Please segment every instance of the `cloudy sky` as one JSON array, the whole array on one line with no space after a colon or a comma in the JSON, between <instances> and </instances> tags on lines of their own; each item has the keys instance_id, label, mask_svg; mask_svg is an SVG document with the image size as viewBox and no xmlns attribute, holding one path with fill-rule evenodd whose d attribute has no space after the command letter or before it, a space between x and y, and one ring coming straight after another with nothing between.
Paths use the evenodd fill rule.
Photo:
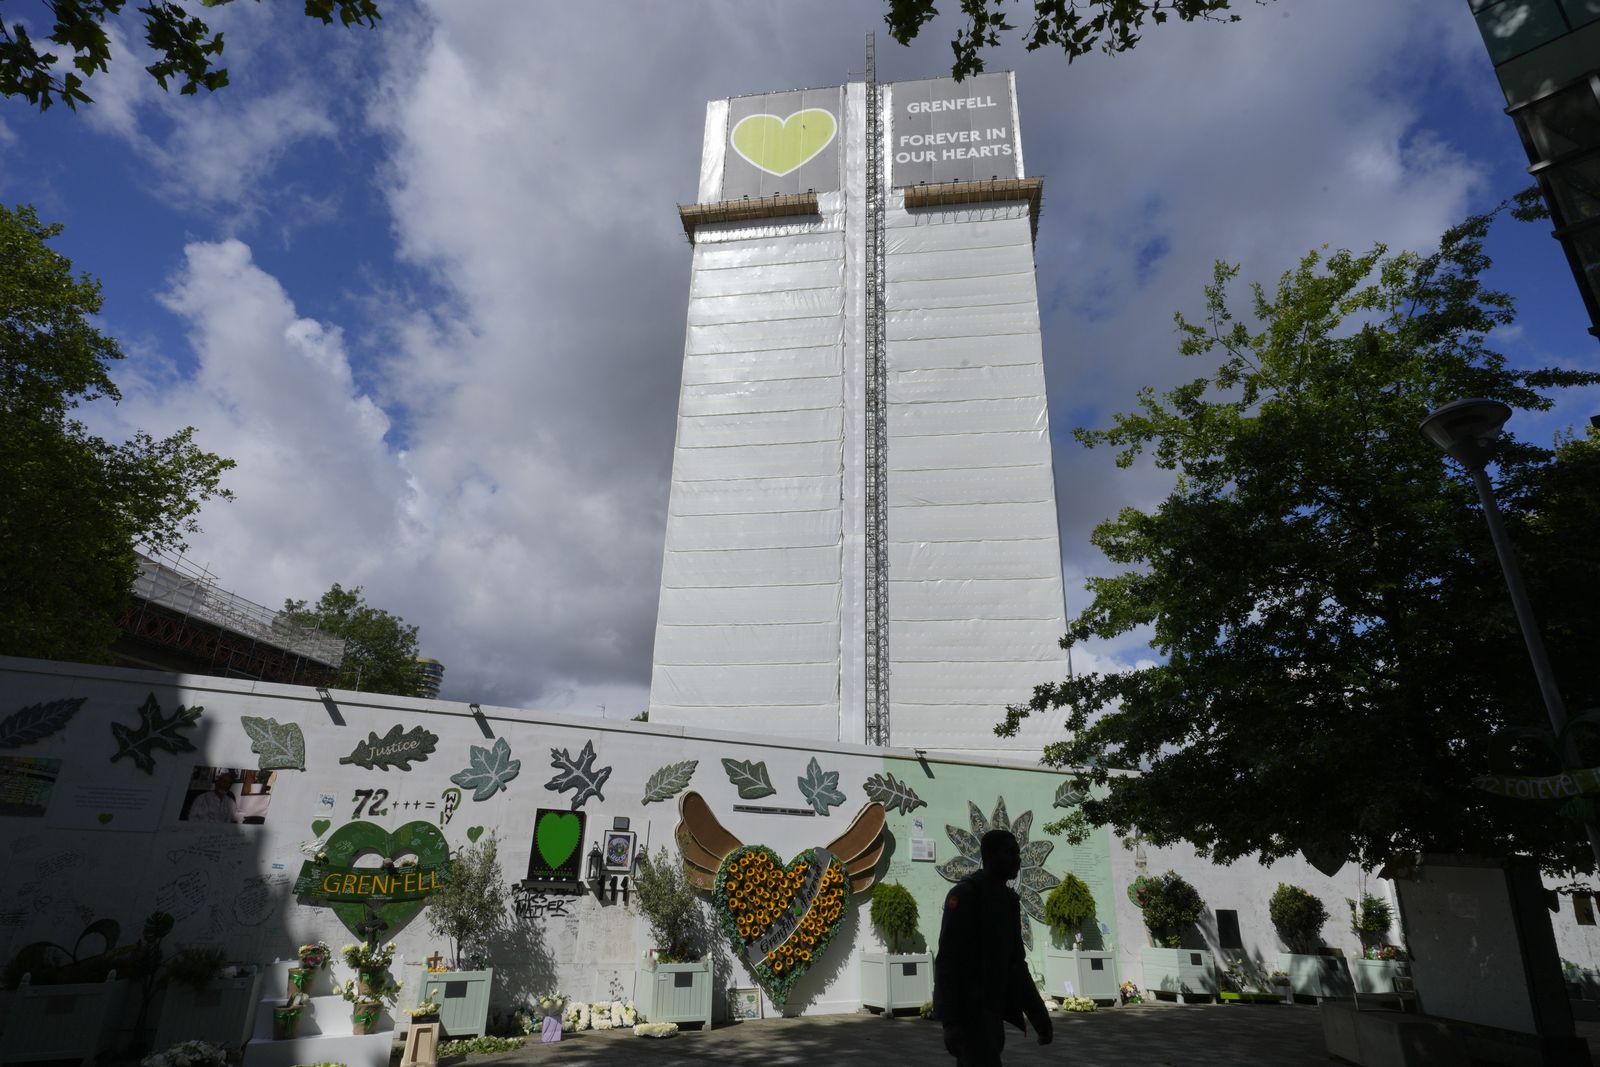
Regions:
<instances>
[{"instance_id":1,"label":"cloudy sky","mask_svg":"<svg viewBox=\"0 0 1600 1067\"><path fill-rule=\"evenodd\" d=\"M386 0L377 30L324 28L281 4L235 4L206 13L225 33L232 86L207 98L163 94L148 76L135 22L116 27L117 60L88 86L96 104L38 114L18 100L0 102L0 200L29 203L68 228L56 245L105 284L104 327L123 342L123 404L91 415L106 434L196 426L201 445L238 460L227 481L238 500L207 507L189 553L237 593L267 604L317 596L336 580L422 627L423 652L446 661L445 697L627 717L646 706L690 261L674 205L694 199L705 99L859 78L865 34L878 29L880 78L911 79L947 73L953 16L931 23L911 49L887 41L878 2L603 4ZM1312 246L1426 248L1449 224L1526 186L1525 162L1464 0L1283 0L1240 4L1241 24L1161 27L1131 54L1075 61L1011 46L990 57L990 69L1016 69L1027 170L1046 179L1038 268L1070 612L1082 608L1081 578L1105 567L1087 532L1121 505L1158 499L1162 480L1075 446L1069 431L1129 407L1139 386L1172 384L1201 370L1177 357L1171 312L1198 309L1213 259L1242 263L1246 278L1272 279ZM1493 241L1494 281L1520 298L1521 320L1500 344L1513 363L1593 365L1594 345L1570 274L1546 226L1504 226ZM1588 415L1577 396L1551 418L1517 427L1540 438ZM1098 654L1136 657L1136 642Z\"/></svg>"}]
</instances>

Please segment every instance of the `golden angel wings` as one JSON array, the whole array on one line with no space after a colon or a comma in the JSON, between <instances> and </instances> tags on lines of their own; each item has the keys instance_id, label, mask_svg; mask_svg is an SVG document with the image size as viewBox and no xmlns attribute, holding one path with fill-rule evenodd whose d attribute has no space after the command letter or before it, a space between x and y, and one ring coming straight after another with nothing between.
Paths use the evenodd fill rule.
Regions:
<instances>
[{"instance_id":1,"label":"golden angel wings","mask_svg":"<svg viewBox=\"0 0 1600 1067\"><path fill-rule=\"evenodd\" d=\"M703 797L695 791L684 793L679 802L680 820L675 831L687 876L699 888L709 890L713 888L716 873L727 856L744 844L720 823ZM824 847L839 859L851 881L851 892L860 892L870 888L876 880L876 867L884 849L885 809L881 803L874 802L864 806L843 834Z\"/></svg>"}]
</instances>

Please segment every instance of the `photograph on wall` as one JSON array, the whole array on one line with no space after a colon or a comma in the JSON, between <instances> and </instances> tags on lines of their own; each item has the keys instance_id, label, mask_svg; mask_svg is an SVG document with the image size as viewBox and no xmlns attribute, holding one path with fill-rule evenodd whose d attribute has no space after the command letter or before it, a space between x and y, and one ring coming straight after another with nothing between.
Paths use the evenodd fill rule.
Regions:
<instances>
[{"instance_id":1,"label":"photograph on wall","mask_svg":"<svg viewBox=\"0 0 1600 1067\"><path fill-rule=\"evenodd\" d=\"M581 869L584 857L583 847L585 823L585 813L560 809L538 808L533 823L529 863L526 877L529 882L570 884L579 882L583 873Z\"/></svg>"},{"instance_id":2,"label":"photograph on wall","mask_svg":"<svg viewBox=\"0 0 1600 1067\"><path fill-rule=\"evenodd\" d=\"M603 851L605 871L613 873L628 873L632 867L635 844L635 833L627 830L613 830L605 833Z\"/></svg>"},{"instance_id":3,"label":"photograph on wall","mask_svg":"<svg viewBox=\"0 0 1600 1067\"><path fill-rule=\"evenodd\" d=\"M0 816L40 817L44 815L61 766L60 759L0 756Z\"/></svg>"},{"instance_id":4,"label":"photograph on wall","mask_svg":"<svg viewBox=\"0 0 1600 1067\"><path fill-rule=\"evenodd\" d=\"M253 768L215 767L196 765L192 770L178 816L180 822L192 824L223 824L264 825L278 775L278 771L264 771Z\"/></svg>"}]
</instances>

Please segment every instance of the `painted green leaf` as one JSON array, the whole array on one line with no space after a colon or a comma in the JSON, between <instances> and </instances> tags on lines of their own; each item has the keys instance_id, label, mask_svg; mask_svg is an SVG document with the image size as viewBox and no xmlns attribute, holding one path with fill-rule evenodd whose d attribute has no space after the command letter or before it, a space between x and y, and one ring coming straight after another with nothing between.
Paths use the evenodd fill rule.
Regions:
<instances>
[{"instance_id":1,"label":"painted green leaf","mask_svg":"<svg viewBox=\"0 0 1600 1067\"><path fill-rule=\"evenodd\" d=\"M498 738L492 747L470 746L468 768L453 775L450 780L464 789L474 789L473 801L487 801L499 791L507 789L508 783L516 778L520 771L520 761L511 759L511 750L506 738Z\"/></svg>"},{"instance_id":2,"label":"painted green leaf","mask_svg":"<svg viewBox=\"0 0 1600 1067\"><path fill-rule=\"evenodd\" d=\"M369 733L369 739L359 743L349 756L339 758L340 764L353 764L364 769L378 769L386 771L392 767L402 771L410 771L412 762L423 762L436 748L438 736L418 726L408 731L401 724L397 724L380 739L375 731Z\"/></svg>"},{"instance_id":3,"label":"painted green leaf","mask_svg":"<svg viewBox=\"0 0 1600 1067\"><path fill-rule=\"evenodd\" d=\"M559 792L574 790L571 802L571 810L577 810L593 795L604 801L601 789L613 769L609 766L596 770L593 765L597 756L592 741L587 741L577 758L572 757L567 749L551 749L551 765L560 772L546 784L546 788Z\"/></svg>"},{"instance_id":4,"label":"painted green leaf","mask_svg":"<svg viewBox=\"0 0 1600 1067\"><path fill-rule=\"evenodd\" d=\"M773 795L777 792L770 782L770 778L764 762L741 761L725 757L721 762L728 776L730 783L736 786L740 799L757 799Z\"/></svg>"},{"instance_id":5,"label":"painted green leaf","mask_svg":"<svg viewBox=\"0 0 1600 1067\"><path fill-rule=\"evenodd\" d=\"M1042 840L1029 843L1021 848L1021 859L1024 867L1043 865L1054 848L1054 843L1048 840Z\"/></svg>"},{"instance_id":6,"label":"painted green leaf","mask_svg":"<svg viewBox=\"0 0 1600 1067\"><path fill-rule=\"evenodd\" d=\"M666 801L685 788L689 783L697 768L698 760L689 760L662 767L652 774L647 781L643 803L647 804L656 801Z\"/></svg>"},{"instance_id":7,"label":"painted green leaf","mask_svg":"<svg viewBox=\"0 0 1600 1067\"><path fill-rule=\"evenodd\" d=\"M0 748L11 749L36 742L62 729L88 698L67 698L37 704L22 708L0 721Z\"/></svg>"},{"instance_id":8,"label":"painted green leaf","mask_svg":"<svg viewBox=\"0 0 1600 1067\"><path fill-rule=\"evenodd\" d=\"M259 757L259 766L261 770L284 769L304 770L305 765L305 739L298 723L281 723L269 718L241 716L241 724L251 739L251 748Z\"/></svg>"},{"instance_id":9,"label":"painted green leaf","mask_svg":"<svg viewBox=\"0 0 1600 1067\"><path fill-rule=\"evenodd\" d=\"M1017 817L1012 823L1010 829L1021 848L1028 845L1028 838L1033 818L1033 811L1027 811Z\"/></svg>"},{"instance_id":10,"label":"painted green leaf","mask_svg":"<svg viewBox=\"0 0 1600 1067\"><path fill-rule=\"evenodd\" d=\"M830 808L844 803L845 797L837 788L839 772L835 771L823 772L817 759L813 756L808 763L806 775L797 779L802 794L819 816L826 816Z\"/></svg>"},{"instance_id":11,"label":"painted green leaf","mask_svg":"<svg viewBox=\"0 0 1600 1067\"><path fill-rule=\"evenodd\" d=\"M1077 788L1072 780L1068 779L1062 782L1056 792L1053 806L1061 808L1068 808L1080 805L1088 798L1087 793Z\"/></svg>"},{"instance_id":12,"label":"painted green leaf","mask_svg":"<svg viewBox=\"0 0 1600 1067\"><path fill-rule=\"evenodd\" d=\"M874 774L867 779L862 787L868 799L882 803L887 810L898 810L903 814L908 814L912 810L920 806L927 806L927 802L921 799L911 787L899 781L891 774Z\"/></svg>"},{"instance_id":13,"label":"painted green leaf","mask_svg":"<svg viewBox=\"0 0 1600 1067\"><path fill-rule=\"evenodd\" d=\"M940 876L950 881L957 881L980 870L982 865L977 859L959 855L937 865L935 869Z\"/></svg>"},{"instance_id":14,"label":"painted green leaf","mask_svg":"<svg viewBox=\"0 0 1600 1067\"><path fill-rule=\"evenodd\" d=\"M189 708L179 705L170 716L164 716L152 691L137 711L141 720L137 727L130 727L121 723L111 723L111 730L119 748L110 759L113 763L125 756L130 757L138 768L153 776L155 766L153 754L154 749L161 749L173 754L196 751L191 740L177 731L195 727L203 709L202 705Z\"/></svg>"}]
</instances>

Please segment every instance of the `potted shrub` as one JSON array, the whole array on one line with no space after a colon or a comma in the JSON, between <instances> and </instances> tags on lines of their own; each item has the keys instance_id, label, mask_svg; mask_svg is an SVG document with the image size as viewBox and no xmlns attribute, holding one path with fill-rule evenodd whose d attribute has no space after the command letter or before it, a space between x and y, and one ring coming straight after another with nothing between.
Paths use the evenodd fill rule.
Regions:
<instances>
[{"instance_id":1,"label":"potted shrub","mask_svg":"<svg viewBox=\"0 0 1600 1067\"><path fill-rule=\"evenodd\" d=\"M888 952L864 952L861 956L862 1005L880 1009L888 1016L901 1009L916 1009L932 995L932 958L925 952L909 951L918 937L918 905L911 893L900 883L879 883L873 889L870 908L871 922L888 946Z\"/></svg>"},{"instance_id":2,"label":"potted shrub","mask_svg":"<svg viewBox=\"0 0 1600 1067\"><path fill-rule=\"evenodd\" d=\"M641 849L638 871L634 880L635 898L647 922L655 953L641 965L636 994L639 1014L650 1023L699 1022L706 1031L710 1029L713 999L711 959L705 951L707 933L699 896L678 863L670 859L663 845L653 859Z\"/></svg>"},{"instance_id":3,"label":"potted shrub","mask_svg":"<svg viewBox=\"0 0 1600 1067\"><path fill-rule=\"evenodd\" d=\"M1213 999L1218 991L1214 958L1208 949L1180 947L1185 934L1191 933L1204 908L1203 902L1194 887L1173 870L1160 876L1146 879L1137 887L1136 902L1140 907L1153 944L1142 950L1141 959L1147 990L1153 995L1168 993L1181 1002Z\"/></svg>"},{"instance_id":4,"label":"potted shrub","mask_svg":"<svg viewBox=\"0 0 1600 1067\"><path fill-rule=\"evenodd\" d=\"M167 959L164 969L166 984L156 1030L155 1043L157 1047L175 1046L186 1039L202 1041L227 1048L239 1048L249 1036L253 1012L259 999L260 972L257 968L227 964L225 951L217 946L184 946Z\"/></svg>"},{"instance_id":5,"label":"potted shrub","mask_svg":"<svg viewBox=\"0 0 1600 1067\"><path fill-rule=\"evenodd\" d=\"M433 933L450 941L454 970L426 974L419 995L438 1004L442 1029L453 1037L486 1035L494 971L486 963L490 958L490 944L504 929L506 918L505 876L498 858L498 837L491 833L477 843L457 850L452 858L450 881L428 897L426 914Z\"/></svg>"},{"instance_id":6,"label":"potted shrub","mask_svg":"<svg viewBox=\"0 0 1600 1067\"><path fill-rule=\"evenodd\" d=\"M395 956L396 946L394 941L382 946L369 946L363 943L345 944L340 950L345 962L356 974L354 987L358 993L369 996L375 996L383 992L392 982L389 970Z\"/></svg>"},{"instance_id":7,"label":"potted shrub","mask_svg":"<svg viewBox=\"0 0 1600 1067\"><path fill-rule=\"evenodd\" d=\"M297 1037L301 1018L309 1000L305 994L301 993L293 996L284 1004L273 1009L273 1040L291 1040Z\"/></svg>"},{"instance_id":8,"label":"potted shrub","mask_svg":"<svg viewBox=\"0 0 1600 1067\"><path fill-rule=\"evenodd\" d=\"M1328 912L1321 899L1299 886L1280 883L1269 901L1269 916L1287 951L1279 955L1279 968L1288 974L1293 995L1318 999L1353 996L1354 987L1343 958L1328 951L1322 944L1321 931L1328 918Z\"/></svg>"},{"instance_id":9,"label":"potted shrub","mask_svg":"<svg viewBox=\"0 0 1600 1067\"><path fill-rule=\"evenodd\" d=\"M1071 995L1114 1004L1119 996L1119 985L1113 952L1106 950L1099 936L1094 895L1085 882L1069 872L1045 900L1045 918L1050 928L1053 946L1045 952L1047 994L1058 999ZM1086 930L1092 937L1092 942L1085 937Z\"/></svg>"}]
</instances>

